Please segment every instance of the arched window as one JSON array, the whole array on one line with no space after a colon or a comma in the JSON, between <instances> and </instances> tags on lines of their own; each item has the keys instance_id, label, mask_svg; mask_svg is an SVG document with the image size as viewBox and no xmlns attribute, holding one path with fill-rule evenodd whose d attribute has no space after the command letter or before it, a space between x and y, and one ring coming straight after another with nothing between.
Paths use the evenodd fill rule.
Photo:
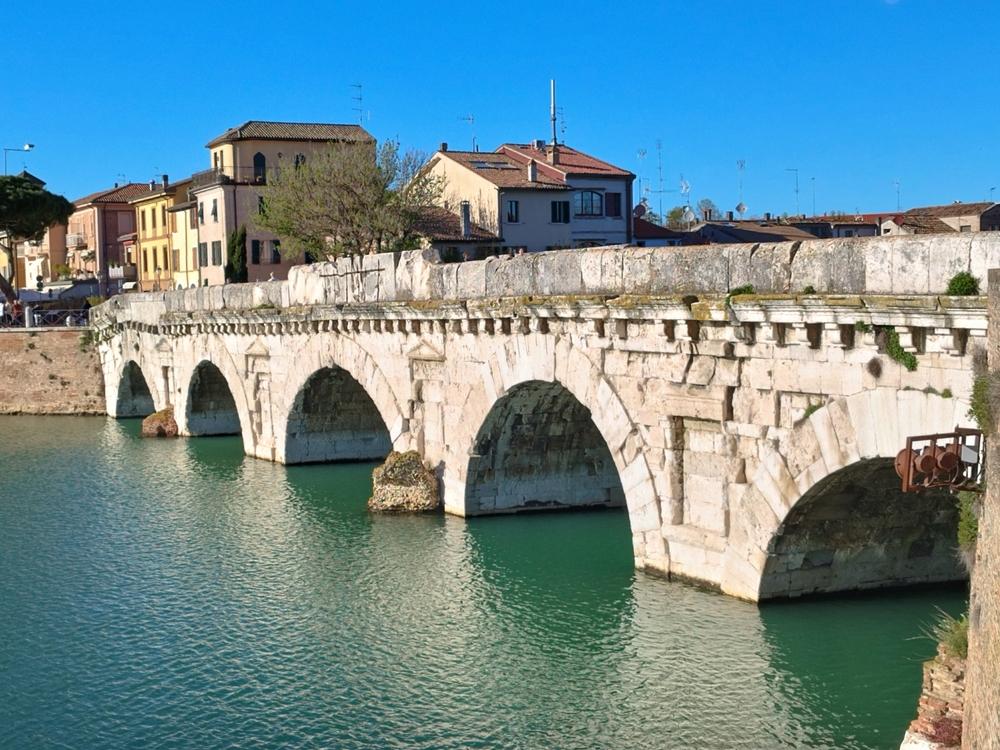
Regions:
<instances>
[{"instance_id":1,"label":"arched window","mask_svg":"<svg viewBox=\"0 0 1000 750\"><path fill-rule=\"evenodd\" d=\"M574 204L575 214L579 216L599 216L603 215L603 196L600 192L589 190L584 190L576 193L574 197Z\"/></svg>"},{"instance_id":2,"label":"arched window","mask_svg":"<svg viewBox=\"0 0 1000 750\"><path fill-rule=\"evenodd\" d=\"M298 168L306 163L306 158L304 154L299 153L295 155L294 164L295 168Z\"/></svg>"},{"instance_id":3,"label":"arched window","mask_svg":"<svg viewBox=\"0 0 1000 750\"><path fill-rule=\"evenodd\" d=\"M254 182L261 183L265 182L266 172L266 158L262 153L258 152L253 156L253 172Z\"/></svg>"}]
</instances>

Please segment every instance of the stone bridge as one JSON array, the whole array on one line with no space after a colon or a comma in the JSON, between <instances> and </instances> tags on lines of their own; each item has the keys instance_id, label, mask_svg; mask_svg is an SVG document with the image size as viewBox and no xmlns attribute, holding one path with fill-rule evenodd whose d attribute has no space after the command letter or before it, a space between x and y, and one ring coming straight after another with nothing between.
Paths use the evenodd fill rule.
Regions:
<instances>
[{"instance_id":1,"label":"stone bridge","mask_svg":"<svg viewBox=\"0 0 1000 750\"><path fill-rule=\"evenodd\" d=\"M119 296L92 311L106 384L108 414L135 417L172 404L182 435L241 434L246 454L283 463L378 459L391 450L417 449L439 476L446 512L461 516L595 506L623 506L628 513L637 568L704 583L749 600L960 578L954 547L955 509L948 494L901 495L891 462L909 434L949 430L967 421L972 366L986 340L986 299L941 295L953 273L968 269L984 280L988 266L1000 265L1000 238L979 234L688 248L595 248L442 265L427 252L369 256L294 268L288 281ZM755 293L730 296L726 292L750 284ZM913 371L896 360L913 355Z\"/></svg>"}]
</instances>

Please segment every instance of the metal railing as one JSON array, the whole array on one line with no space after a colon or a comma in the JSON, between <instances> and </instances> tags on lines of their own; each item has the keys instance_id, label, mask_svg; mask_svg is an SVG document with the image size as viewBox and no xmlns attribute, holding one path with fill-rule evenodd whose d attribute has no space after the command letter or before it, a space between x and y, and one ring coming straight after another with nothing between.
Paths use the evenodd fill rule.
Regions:
<instances>
[{"instance_id":1,"label":"metal railing","mask_svg":"<svg viewBox=\"0 0 1000 750\"><path fill-rule=\"evenodd\" d=\"M3 311L0 315L0 329L35 328L79 328L89 326L89 309L70 309L36 308L26 304L23 308L13 308L10 304L3 306Z\"/></svg>"},{"instance_id":2,"label":"metal railing","mask_svg":"<svg viewBox=\"0 0 1000 750\"><path fill-rule=\"evenodd\" d=\"M191 178L194 187L224 184L242 184L265 185L267 181L267 173L272 170L262 171L252 167L226 167L206 170L193 174Z\"/></svg>"}]
</instances>

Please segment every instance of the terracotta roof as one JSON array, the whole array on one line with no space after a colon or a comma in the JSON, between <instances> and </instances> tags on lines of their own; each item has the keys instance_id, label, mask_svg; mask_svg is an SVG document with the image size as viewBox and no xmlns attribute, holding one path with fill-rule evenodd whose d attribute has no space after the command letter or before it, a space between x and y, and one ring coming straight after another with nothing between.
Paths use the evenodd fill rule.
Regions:
<instances>
[{"instance_id":1,"label":"terracotta roof","mask_svg":"<svg viewBox=\"0 0 1000 750\"><path fill-rule=\"evenodd\" d=\"M127 184L96 192L78 199L73 203L78 207L93 204L125 203L149 190L148 183L127 183Z\"/></svg>"},{"instance_id":2,"label":"terracotta roof","mask_svg":"<svg viewBox=\"0 0 1000 750\"><path fill-rule=\"evenodd\" d=\"M917 214L902 214L890 218L898 225L907 228L914 234L929 234L952 233L957 231L937 217Z\"/></svg>"},{"instance_id":3,"label":"terracotta roof","mask_svg":"<svg viewBox=\"0 0 1000 750\"><path fill-rule=\"evenodd\" d=\"M456 151L438 151L435 158L448 158L458 163L499 187L523 189L558 190L567 190L564 180L543 173L539 168L537 172L537 179L533 182L528 181L526 165L503 153Z\"/></svg>"},{"instance_id":4,"label":"terracotta roof","mask_svg":"<svg viewBox=\"0 0 1000 750\"><path fill-rule=\"evenodd\" d=\"M565 174L620 177L635 177L632 173L563 144L558 144L558 164L552 165L548 164L548 155L549 147L538 149L532 144L502 144L496 151L506 153L525 165L532 158L545 168Z\"/></svg>"},{"instance_id":5,"label":"terracotta roof","mask_svg":"<svg viewBox=\"0 0 1000 750\"><path fill-rule=\"evenodd\" d=\"M658 239L688 239L688 234L655 224L639 217L633 218L633 233L635 238L639 240Z\"/></svg>"},{"instance_id":6,"label":"terracotta roof","mask_svg":"<svg viewBox=\"0 0 1000 750\"><path fill-rule=\"evenodd\" d=\"M939 217L954 217L966 215L975 215L980 214L997 204L990 202L965 203L957 202L950 204L937 206L919 207L910 209L904 213L910 215L918 214L926 216Z\"/></svg>"},{"instance_id":7,"label":"terracotta roof","mask_svg":"<svg viewBox=\"0 0 1000 750\"><path fill-rule=\"evenodd\" d=\"M420 216L415 223L414 230L420 235L434 241L475 242L500 242L500 237L472 222L471 233L470 237L464 237L461 232L461 221L459 215L443 207L427 206L420 209Z\"/></svg>"},{"instance_id":8,"label":"terracotta roof","mask_svg":"<svg viewBox=\"0 0 1000 750\"><path fill-rule=\"evenodd\" d=\"M736 222L706 222L692 230L712 242L734 242L739 243L752 242L812 240L817 239L814 235L793 226L748 220Z\"/></svg>"},{"instance_id":9,"label":"terracotta roof","mask_svg":"<svg viewBox=\"0 0 1000 750\"><path fill-rule=\"evenodd\" d=\"M374 142L374 138L360 126L349 124L295 123L251 120L238 126L231 128L209 142L206 147L210 148L221 143L243 140L326 141Z\"/></svg>"}]
</instances>

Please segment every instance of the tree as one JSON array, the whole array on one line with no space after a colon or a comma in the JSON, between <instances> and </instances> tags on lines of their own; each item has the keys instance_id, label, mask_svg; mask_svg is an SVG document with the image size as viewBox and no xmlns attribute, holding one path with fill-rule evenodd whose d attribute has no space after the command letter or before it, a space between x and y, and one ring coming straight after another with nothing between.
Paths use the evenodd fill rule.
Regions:
<instances>
[{"instance_id":1,"label":"tree","mask_svg":"<svg viewBox=\"0 0 1000 750\"><path fill-rule=\"evenodd\" d=\"M11 259L14 276L16 281L16 239L38 240L51 225L66 224L70 215L74 210L74 205L62 196L47 191L39 181L21 176L0 176L0 230L5 231L6 249ZM8 299L13 300L16 294L11 284L0 274L0 290Z\"/></svg>"},{"instance_id":2,"label":"tree","mask_svg":"<svg viewBox=\"0 0 1000 750\"><path fill-rule=\"evenodd\" d=\"M237 229L231 232L227 240L227 262L225 268L225 275L227 282L238 283L246 282L248 278L246 258L246 228L244 224Z\"/></svg>"},{"instance_id":3,"label":"tree","mask_svg":"<svg viewBox=\"0 0 1000 750\"><path fill-rule=\"evenodd\" d=\"M255 220L258 227L278 234L289 257L298 257L307 253L318 260L348 254L359 254L413 249L419 243L414 228L421 207L439 204L444 186L442 180L421 169L426 159L414 150L402 154L396 142L388 141L377 147L352 144L334 144L305 163L268 176L268 186L263 210Z\"/></svg>"},{"instance_id":4,"label":"tree","mask_svg":"<svg viewBox=\"0 0 1000 750\"><path fill-rule=\"evenodd\" d=\"M698 213L702 220L707 220L710 218L717 220L721 218L721 214L715 203L711 199L703 198L697 202Z\"/></svg>"},{"instance_id":5,"label":"tree","mask_svg":"<svg viewBox=\"0 0 1000 750\"><path fill-rule=\"evenodd\" d=\"M667 212L667 226L674 229L678 229L684 226L684 218L685 206L675 206Z\"/></svg>"}]
</instances>

